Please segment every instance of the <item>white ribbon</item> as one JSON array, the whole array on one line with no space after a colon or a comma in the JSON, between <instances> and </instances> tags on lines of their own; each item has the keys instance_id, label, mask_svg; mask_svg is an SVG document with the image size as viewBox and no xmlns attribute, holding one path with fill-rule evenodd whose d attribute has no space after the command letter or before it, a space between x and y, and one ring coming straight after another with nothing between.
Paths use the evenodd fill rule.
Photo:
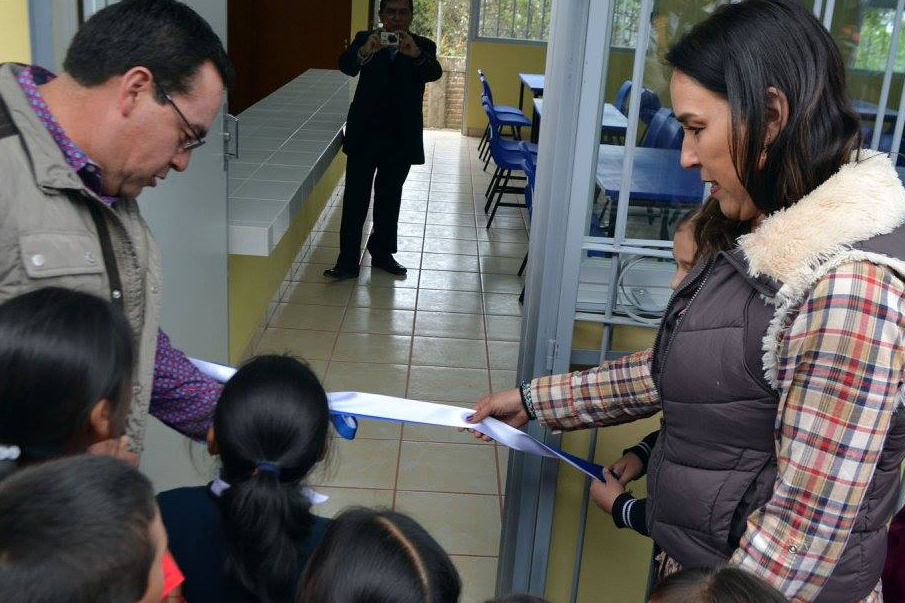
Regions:
<instances>
[{"instance_id":1,"label":"white ribbon","mask_svg":"<svg viewBox=\"0 0 905 603\"><path fill-rule=\"evenodd\" d=\"M328 401L331 411L340 415L470 429L477 431L514 450L564 461L584 473L596 479L602 479L602 470L600 466L540 442L531 436L496 419L489 417L477 423L470 423L466 419L475 412L471 409L454 406L361 392L328 392ZM205 374L221 382L227 381L237 369L189 358Z\"/></svg>"},{"instance_id":2,"label":"white ribbon","mask_svg":"<svg viewBox=\"0 0 905 603\"><path fill-rule=\"evenodd\" d=\"M329 500L329 496L318 492L308 487L300 487L302 494L309 500L312 505L316 505L321 504ZM222 496L223 492L231 487L229 483L222 479L218 473L217 477L211 482L210 487L212 494L218 498Z\"/></svg>"}]
</instances>

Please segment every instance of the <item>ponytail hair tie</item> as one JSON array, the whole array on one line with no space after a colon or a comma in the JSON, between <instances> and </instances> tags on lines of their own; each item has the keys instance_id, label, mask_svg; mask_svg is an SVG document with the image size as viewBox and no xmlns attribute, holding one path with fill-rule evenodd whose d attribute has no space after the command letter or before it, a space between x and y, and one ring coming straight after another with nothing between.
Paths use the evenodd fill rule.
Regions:
<instances>
[{"instance_id":1,"label":"ponytail hair tie","mask_svg":"<svg viewBox=\"0 0 905 603\"><path fill-rule=\"evenodd\" d=\"M6 446L4 445L0 445L0 461L15 461L19 458L21 454L21 450L19 446L15 445Z\"/></svg>"},{"instance_id":2,"label":"ponytail hair tie","mask_svg":"<svg viewBox=\"0 0 905 603\"><path fill-rule=\"evenodd\" d=\"M256 469L256 473L269 473L279 478L281 473L281 468L277 464L270 462L266 461L262 461L257 464Z\"/></svg>"}]
</instances>

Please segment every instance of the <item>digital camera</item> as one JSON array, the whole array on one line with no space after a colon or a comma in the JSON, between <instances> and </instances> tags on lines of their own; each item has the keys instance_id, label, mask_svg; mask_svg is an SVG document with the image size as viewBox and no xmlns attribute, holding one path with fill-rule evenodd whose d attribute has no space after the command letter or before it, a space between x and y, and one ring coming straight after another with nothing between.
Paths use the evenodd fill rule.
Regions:
<instances>
[{"instance_id":1,"label":"digital camera","mask_svg":"<svg viewBox=\"0 0 905 603\"><path fill-rule=\"evenodd\" d=\"M386 46L398 47L400 43L400 38L398 34L394 32L390 32L382 31L380 34L380 39L381 45Z\"/></svg>"}]
</instances>

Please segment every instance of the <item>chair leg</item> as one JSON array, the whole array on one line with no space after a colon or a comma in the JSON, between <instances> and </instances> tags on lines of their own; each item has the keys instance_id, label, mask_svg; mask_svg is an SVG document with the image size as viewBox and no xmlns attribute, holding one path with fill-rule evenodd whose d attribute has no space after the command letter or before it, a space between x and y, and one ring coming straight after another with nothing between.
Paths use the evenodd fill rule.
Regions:
<instances>
[{"instance_id":1,"label":"chair leg","mask_svg":"<svg viewBox=\"0 0 905 603\"><path fill-rule=\"evenodd\" d=\"M483 133L478 147L479 151L483 150L484 145L487 141L489 136L489 131L490 125L489 122Z\"/></svg>"},{"instance_id":2,"label":"chair leg","mask_svg":"<svg viewBox=\"0 0 905 603\"><path fill-rule=\"evenodd\" d=\"M505 180L502 185L497 187L498 194L487 223L485 227L489 229L502 200L503 195L509 183L511 172L511 170L506 170Z\"/></svg>"},{"instance_id":3,"label":"chair leg","mask_svg":"<svg viewBox=\"0 0 905 603\"><path fill-rule=\"evenodd\" d=\"M513 135L516 140L522 140L521 131L521 126L517 127L513 127Z\"/></svg>"},{"instance_id":4,"label":"chair leg","mask_svg":"<svg viewBox=\"0 0 905 603\"><path fill-rule=\"evenodd\" d=\"M495 177L495 180L492 181L492 186L490 194L485 204L484 210L485 214L487 213L493 203L494 195L500 186L500 182L503 176L503 169L498 167L498 172ZM508 173L510 170L504 170Z\"/></svg>"},{"instance_id":5,"label":"chair leg","mask_svg":"<svg viewBox=\"0 0 905 603\"><path fill-rule=\"evenodd\" d=\"M519 296L518 300L519 304L523 305L524 301L525 292L525 288L524 285Z\"/></svg>"},{"instance_id":6,"label":"chair leg","mask_svg":"<svg viewBox=\"0 0 905 603\"><path fill-rule=\"evenodd\" d=\"M528 256L527 251L518 272L518 276L523 276L527 264Z\"/></svg>"},{"instance_id":7,"label":"chair leg","mask_svg":"<svg viewBox=\"0 0 905 603\"><path fill-rule=\"evenodd\" d=\"M497 167L492 178L485 191L485 198L488 198L490 196L494 181L498 176L500 171L500 167Z\"/></svg>"}]
</instances>

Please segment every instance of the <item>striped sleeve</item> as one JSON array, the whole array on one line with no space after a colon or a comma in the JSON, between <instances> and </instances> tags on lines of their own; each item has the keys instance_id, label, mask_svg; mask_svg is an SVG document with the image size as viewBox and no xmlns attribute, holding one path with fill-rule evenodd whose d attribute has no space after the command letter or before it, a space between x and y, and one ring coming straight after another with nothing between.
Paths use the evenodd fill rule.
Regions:
<instances>
[{"instance_id":1,"label":"striped sleeve","mask_svg":"<svg viewBox=\"0 0 905 603\"><path fill-rule=\"evenodd\" d=\"M902 394L905 285L890 269L866 262L842 264L819 281L786 331L778 363L780 395L777 436L778 475L771 499L748 518L747 529L731 561L767 579L794 603L813 601L834 569L848 539L883 448L893 413Z\"/></svg>"},{"instance_id":2,"label":"striped sleeve","mask_svg":"<svg viewBox=\"0 0 905 603\"><path fill-rule=\"evenodd\" d=\"M607 362L599 367L588 370L536 378L530 384L531 399L538 419L552 429L571 430L600 425L613 425L651 416L661 409L661 403L651 372L652 351L648 349Z\"/></svg>"}]
</instances>

